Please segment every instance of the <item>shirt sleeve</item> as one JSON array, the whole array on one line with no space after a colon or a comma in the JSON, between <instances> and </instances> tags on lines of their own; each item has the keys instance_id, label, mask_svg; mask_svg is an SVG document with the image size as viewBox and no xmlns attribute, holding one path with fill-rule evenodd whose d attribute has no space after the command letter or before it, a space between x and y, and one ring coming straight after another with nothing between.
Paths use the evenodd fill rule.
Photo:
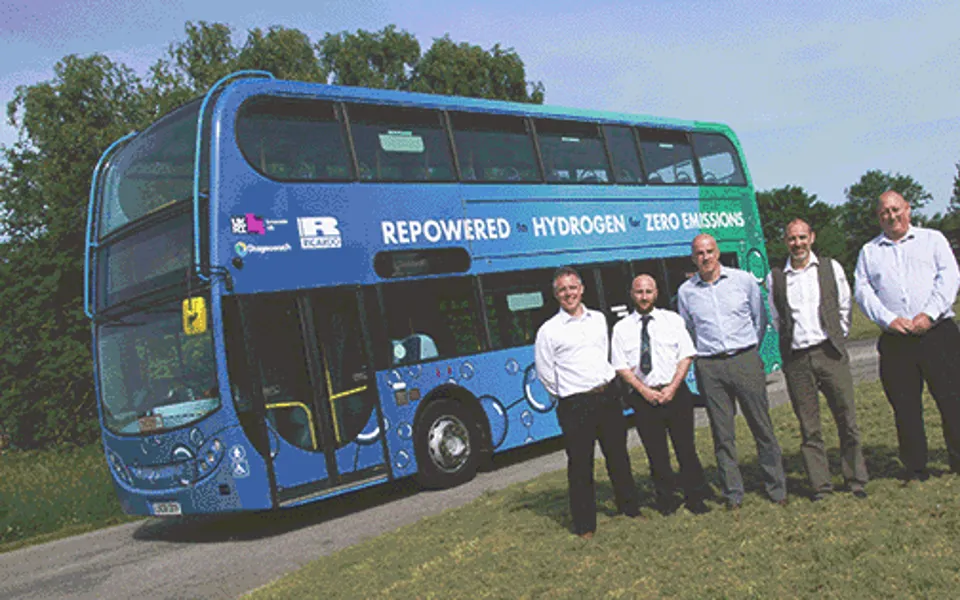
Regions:
<instances>
[{"instance_id":1,"label":"shirt sleeve","mask_svg":"<svg viewBox=\"0 0 960 600\"><path fill-rule=\"evenodd\" d=\"M757 345L762 344L765 330L767 325L767 314L763 305L762 294L759 285L753 275L745 272L748 289L749 300L752 318L753 318L757 336Z\"/></svg>"},{"instance_id":2,"label":"shirt sleeve","mask_svg":"<svg viewBox=\"0 0 960 600\"><path fill-rule=\"evenodd\" d=\"M537 334L535 345L535 366L538 378L549 393L554 396L558 396L558 392L556 378L556 367L552 349L546 327L541 327Z\"/></svg>"},{"instance_id":3,"label":"shirt sleeve","mask_svg":"<svg viewBox=\"0 0 960 600\"><path fill-rule=\"evenodd\" d=\"M628 362L625 345L626 341L625 332L627 319L632 317L626 317L615 324L613 330L611 350L611 364L615 370L619 370L631 368Z\"/></svg>"},{"instance_id":4,"label":"shirt sleeve","mask_svg":"<svg viewBox=\"0 0 960 600\"><path fill-rule=\"evenodd\" d=\"M678 312L690 337L694 340L695 345L696 333L694 321L692 315L688 312L684 298L683 285L678 291L677 300Z\"/></svg>"},{"instance_id":5,"label":"shirt sleeve","mask_svg":"<svg viewBox=\"0 0 960 600\"><path fill-rule=\"evenodd\" d=\"M898 316L883 305L872 285L869 278L869 273L871 268L869 256L869 241L860 251L855 271L854 296L861 309L868 318L886 330Z\"/></svg>"},{"instance_id":6,"label":"shirt sleeve","mask_svg":"<svg viewBox=\"0 0 960 600\"><path fill-rule=\"evenodd\" d=\"M840 322L843 333L846 338L849 334L851 319L851 307L852 307L850 287L843 269L841 265L835 260L831 259L838 293L838 299Z\"/></svg>"},{"instance_id":7,"label":"shirt sleeve","mask_svg":"<svg viewBox=\"0 0 960 600\"><path fill-rule=\"evenodd\" d=\"M956 298L960 281L960 274L958 270L957 262L945 237L939 232L933 230L934 240L934 249L933 256L936 272L934 278L933 289L921 312L927 314L934 322L950 310Z\"/></svg>"},{"instance_id":8,"label":"shirt sleeve","mask_svg":"<svg viewBox=\"0 0 960 600\"><path fill-rule=\"evenodd\" d=\"M767 274L764 284L767 291L767 303L773 326L779 333L779 314L774 303L772 272Z\"/></svg>"},{"instance_id":9,"label":"shirt sleeve","mask_svg":"<svg viewBox=\"0 0 960 600\"><path fill-rule=\"evenodd\" d=\"M696 356L696 349L692 340L686 328L682 319L678 317L675 321L677 329L678 339L678 358L682 359Z\"/></svg>"}]
</instances>

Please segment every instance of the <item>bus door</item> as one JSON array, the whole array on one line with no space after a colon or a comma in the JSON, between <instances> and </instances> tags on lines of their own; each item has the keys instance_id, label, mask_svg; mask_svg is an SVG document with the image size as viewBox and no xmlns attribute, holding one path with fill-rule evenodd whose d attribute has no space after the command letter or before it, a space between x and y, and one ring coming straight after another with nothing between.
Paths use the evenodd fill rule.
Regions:
<instances>
[{"instance_id":1,"label":"bus door","mask_svg":"<svg viewBox=\"0 0 960 600\"><path fill-rule=\"evenodd\" d=\"M310 318L312 334L311 350L314 357L313 386L326 428L324 434L331 460L328 466L341 486L386 476L385 440L382 416L370 352L371 346L364 319L364 297L359 288L314 290L306 296L305 308Z\"/></svg>"}]
</instances>

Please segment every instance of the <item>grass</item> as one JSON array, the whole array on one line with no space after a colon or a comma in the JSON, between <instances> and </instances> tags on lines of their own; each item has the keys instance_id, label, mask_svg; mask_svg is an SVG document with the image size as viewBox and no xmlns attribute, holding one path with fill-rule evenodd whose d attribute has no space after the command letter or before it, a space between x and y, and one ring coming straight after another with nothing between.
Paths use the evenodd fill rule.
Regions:
<instances>
[{"instance_id":1,"label":"grass","mask_svg":"<svg viewBox=\"0 0 960 600\"><path fill-rule=\"evenodd\" d=\"M64 448L56 450L0 453L0 553L24 546L70 536L134 519L122 512L108 473L101 445L96 444L81 448Z\"/></svg>"},{"instance_id":2,"label":"grass","mask_svg":"<svg viewBox=\"0 0 960 600\"><path fill-rule=\"evenodd\" d=\"M772 410L788 473L791 505L781 509L764 497L754 447L742 421L739 433L741 461L748 492L743 509L734 514L718 508L698 518L684 510L666 518L645 509L648 520L640 521L614 515L612 492L600 462L596 470L600 505L597 536L587 543L571 534L565 474L561 470L485 495L471 503L325 557L249 595L254 600L277 598L463 598L605 597L612 598L796 598L953 597L960 595L960 514L957 510L960 477L947 474L905 486L898 479L897 443L892 414L877 381L857 387L858 417L871 476L868 499L861 501L842 491L817 504L804 497L810 493L799 456L800 431L788 405ZM941 472L947 467L938 415L931 398L925 398L932 471ZM712 482L717 478L708 428L697 430L699 452ZM631 455L643 497L650 501L652 494L645 458L638 447ZM825 435L835 473L839 473L835 425L824 406Z\"/></svg>"},{"instance_id":3,"label":"grass","mask_svg":"<svg viewBox=\"0 0 960 600\"><path fill-rule=\"evenodd\" d=\"M849 339L854 340L873 338L878 338L881 332L880 327L868 319L862 312L856 302L853 302ZM953 310L956 316L953 318L960 323L960 299L953 306Z\"/></svg>"}]
</instances>

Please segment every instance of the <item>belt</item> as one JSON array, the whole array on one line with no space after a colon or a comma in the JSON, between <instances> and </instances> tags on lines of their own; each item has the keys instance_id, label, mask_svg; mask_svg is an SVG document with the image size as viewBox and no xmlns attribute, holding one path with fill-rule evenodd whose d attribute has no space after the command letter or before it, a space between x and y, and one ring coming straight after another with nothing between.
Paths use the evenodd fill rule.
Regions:
<instances>
[{"instance_id":1,"label":"belt","mask_svg":"<svg viewBox=\"0 0 960 600\"><path fill-rule=\"evenodd\" d=\"M724 352L719 353L711 355L698 357L704 359L716 359L731 358L750 351L755 349L757 345L751 345L746 347L730 351Z\"/></svg>"},{"instance_id":2,"label":"belt","mask_svg":"<svg viewBox=\"0 0 960 600\"><path fill-rule=\"evenodd\" d=\"M808 352L823 347L829 344L829 340L825 340L819 343L809 346L802 348L793 350L791 351L795 353Z\"/></svg>"},{"instance_id":3,"label":"belt","mask_svg":"<svg viewBox=\"0 0 960 600\"><path fill-rule=\"evenodd\" d=\"M607 383L602 384L595 387L582 393L588 395L595 395L604 393L610 385L608 381Z\"/></svg>"}]
</instances>

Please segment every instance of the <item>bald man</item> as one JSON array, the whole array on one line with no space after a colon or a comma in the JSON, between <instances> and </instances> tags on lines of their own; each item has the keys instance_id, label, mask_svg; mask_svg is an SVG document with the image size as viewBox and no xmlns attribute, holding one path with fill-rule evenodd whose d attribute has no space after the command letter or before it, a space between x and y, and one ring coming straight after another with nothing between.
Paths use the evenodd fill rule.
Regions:
<instances>
[{"instance_id":1,"label":"bald man","mask_svg":"<svg viewBox=\"0 0 960 600\"><path fill-rule=\"evenodd\" d=\"M704 502L708 489L694 442L694 410L692 394L684 381L696 351L683 321L677 313L657 308L658 289L655 279L650 274L640 274L631 282L630 295L636 309L631 314L617 322L613 329L612 365L630 391L628 402L634 409L633 419L647 455L655 488L657 509L664 514L673 513L679 506L674 500L675 481L670 459L667 436L672 440L680 468L679 482L687 509L696 515L710 511Z\"/></svg>"},{"instance_id":2,"label":"bald man","mask_svg":"<svg viewBox=\"0 0 960 600\"><path fill-rule=\"evenodd\" d=\"M921 395L925 381L940 411L951 471L960 473L960 338L952 307L960 287L960 272L948 242L940 231L911 226L911 206L898 192L891 190L879 195L876 212L882 233L864 245L859 254L855 275L855 298L864 313L884 330L877 344L880 357L880 375L886 396L894 411L905 481L928 479L928 449L923 417Z\"/></svg>"},{"instance_id":3,"label":"bald man","mask_svg":"<svg viewBox=\"0 0 960 600\"><path fill-rule=\"evenodd\" d=\"M776 504L787 505L787 491L780 446L775 436L770 416L763 363L757 351L767 325L766 315L759 286L753 275L741 270L722 266L716 240L708 234L699 234L692 242L692 259L699 272L681 285L678 294L678 309L695 343L697 353L696 370L701 394L705 396L722 487L729 509L738 510L744 498L744 486L738 463L735 434L735 405L738 401L755 440L762 474L767 495Z\"/></svg>"}]
</instances>

